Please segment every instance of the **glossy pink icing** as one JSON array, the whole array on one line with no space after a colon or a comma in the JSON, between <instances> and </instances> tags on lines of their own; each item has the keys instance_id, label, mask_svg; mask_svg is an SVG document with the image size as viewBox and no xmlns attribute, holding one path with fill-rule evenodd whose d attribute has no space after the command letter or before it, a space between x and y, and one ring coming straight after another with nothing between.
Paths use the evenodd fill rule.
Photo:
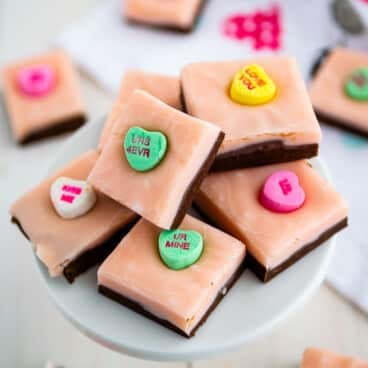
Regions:
<instances>
[{"instance_id":1,"label":"glossy pink icing","mask_svg":"<svg viewBox=\"0 0 368 368\"><path fill-rule=\"evenodd\" d=\"M143 91L137 90L132 95L122 114L116 122L110 137L89 177L89 181L99 190L158 226L169 229L182 205L183 196L204 163L207 159L214 144L218 139L220 132L219 128L207 122L194 118L171 107ZM126 159L122 146L127 130L133 126L138 126L147 130L159 131L166 135L168 142L168 150L163 161L153 170L141 173L132 169Z\"/></svg>"},{"instance_id":2,"label":"glossy pink icing","mask_svg":"<svg viewBox=\"0 0 368 368\"><path fill-rule=\"evenodd\" d=\"M316 239L325 231L345 218L348 213L348 207L346 202L325 179L320 176L306 161L297 161L289 163L210 174L203 182L195 201L206 214L228 232L242 241L247 245L248 252L267 268L274 268L305 245ZM293 172L298 176L301 187L304 189L306 198L304 205L298 210L287 214L279 214L265 209L259 202L259 194L266 179L273 173L280 170L288 170Z\"/></svg>"},{"instance_id":3,"label":"glossy pink icing","mask_svg":"<svg viewBox=\"0 0 368 368\"><path fill-rule=\"evenodd\" d=\"M30 239L37 255L46 266L51 276L57 276L61 274L65 266L85 251L99 245L124 226L137 218L136 214L100 193L96 192L97 200L94 208L84 215L78 218L65 220L58 215L54 208L50 198L50 186L59 176L65 176L79 180L85 180L96 161L98 157L97 151L88 151L57 172L51 177L45 180L33 189L25 194L13 204L10 210L11 215L17 219Z\"/></svg>"},{"instance_id":4,"label":"glossy pink icing","mask_svg":"<svg viewBox=\"0 0 368 368\"><path fill-rule=\"evenodd\" d=\"M63 123L66 120L77 115L85 115L85 108L81 98L77 76L71 61L63 51L57 50L50 53L6 66L2 72L5 102L10 118L14 135L17 140L21 140L31 133L45 128L49 126L56 126ZM48 66L54 71L55 77L55 84L52 90L52 93L44 94L42 98L31 98L20 91L18 83L18 75L20 71L40 65Z\"/></svg>"},{"instance_id":5,"label":"glossy pink icing","mask_svg":"<svg viewBox=\"0 0 368 368\"><path fill-rule=\"evenodd\" d=\"M305 198L305 193L303 189L299 184L299 180L296 174L290 171L282 170L284 171L276 171L267 178L263 186L260 196L260 203L266 208L273 212L288 213L298 209L303 205Z\"/></svg>"},{"instance_id":6,"label":"glossy pink icing","mask_svg":"<svg viewBox=\"0 0 368 368\"><path fill-rule=\"evenodd\" d=\"M157 239L161 230L144 220L140 220L101 266L98 271L98 283L136 302L158 317L167 320L188 334L196 326L228 281L244 260L245 254L245 246L238 240L192 217L187 215L180 226L181 229L198 231L202 234L204 241L204 250L200 259L193 265L183 270L177 271L169 269L160 259L157 248Z\"/></svg>"},{"instance_id":7,"label":"glossy pink icing","mask_svg":"<svg viewBox=\"0 0 368 368\"><path fill-rule=\"evenodd\" d=\"M368 368L368 362L355 358L341 355L334 352L329 351L315 348L309 348L305 350L302 363L300 368Z\"/></svg>"},{"instance_id":8,"label":"glossy pink icing","mask_svg":"<svg viewBox=\"0 0 368 368\"><path fill-rule=\"evenodd\" d=\"M226 136L219 153L222 153L260 142L278 139L283 141L287 145L294 145L319 143L321 139L321 132L310 102L304 83L294 59L286 56L273 56L248 60L224 62L207 62L191 64L183 68L181 77L187 110L192 115L214 123L225 132ZM277 89L276 97L270 102L263 105L253 106L241 105L231 100L229 96L229 86L235 74L244 66L252 63L260 64L276 85Z\"/></svg>"},{"instance_id":9,"label":"glossy pink icing","mask_svg":"<svg viewBox=\"0 0 368 368\"><path fill-rule=\"evenodd\" d=\"M364 103L351 99L345 94L344 87L347 78L354 70L368 65L368 53L365 53L349 49L339 48L335 48L323 63L321 67L312 81L309 90L311 100L314 107L319 111L327 115L347 122L368 132L368 103Z\"/></svg>"},{"instance_id":10,"label":"glossy pink icing","mask_svg":"<svg viewBox=\"0 0 368 368\"><path fill-rule=\"evenodd\" d=\"M110 113L105 123L100 139L98 150L102 150L110 135L115 121L121 114L124 107L132 93L137 89L144 90L169 105L177 109L182 110L182 105L180 95L180 82L178 77L168 76L146 72L135 70L125 72L118 95Z\"/></svg>"},{"instance_id":11,"label":"glossy pink icing","mask_svg":"<svg viewBox=\"0 0 368 368\"><path fill-rule=\"evenodd\" d=\"M197 13L198 8L201 4L203 0L172 0L168 1L156 0L124 0L124 15L129 19L140 22L155 25L172 26L185 29L190 28L194 21Z\"/></svg>"}]
</instances>

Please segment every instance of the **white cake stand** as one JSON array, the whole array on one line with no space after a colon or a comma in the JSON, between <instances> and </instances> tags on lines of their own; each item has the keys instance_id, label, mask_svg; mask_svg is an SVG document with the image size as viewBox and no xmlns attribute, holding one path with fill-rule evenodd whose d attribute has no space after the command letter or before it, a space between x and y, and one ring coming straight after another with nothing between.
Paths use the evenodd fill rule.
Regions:
<instances>
[{"instance_id":1,"label":"white cake stand","mask_svg":"<svg viewBox=\"0 0 368 368\"><path fill-rule=\"evenodd\" d=\"M97 342L113 350L142 359L160 361L183 361L187 362L211 357L216 355L235 350L272 330L275 326L309 298L314 290L322 283L333 249L334 240L329 240L269 283L263 285L251 272L246 271L229 293L210 316L208 320L198 331L195 337L186 339L110 300L97 293L96 284L96 268L77 278L73 285L69 285L63 278L50 278L44 266L37 260L40 272L50 296L60 311L80 331ZM69 139L63 146L50 169L51 172L67 163L75 157L89 149L96 147L104 118L100 118L88 124ZM327 172L319 159L313 159L312 163L318 171L327 177Z\"/></svg>"}]
</instances>

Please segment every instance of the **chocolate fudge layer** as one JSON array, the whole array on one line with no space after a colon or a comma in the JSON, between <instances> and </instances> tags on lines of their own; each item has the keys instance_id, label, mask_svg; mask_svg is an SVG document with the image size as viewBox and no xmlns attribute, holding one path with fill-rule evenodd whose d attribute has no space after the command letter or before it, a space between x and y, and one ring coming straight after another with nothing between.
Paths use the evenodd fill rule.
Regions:
<instances>
[{"instance_id":1,"label":"chocolate fudge layer","mask_svg":"<svg viewBox=\"0 0 368 368\"><path fill-rule=\"evenodd\" d=\"M89 177L91 184L108 196L137 213L157 226L167 229L178 227L191 204L194 194L211 166L224 135L220 129L212 124L192 117L173 108L143 91L137 90L132 95L125 107L120 117L116 122L110 137Z\"/></svg>"},{"instance_id":2,"label":"chocolate fudge layer","mask_svg":"<svg viewBox=\"0 0 368 368\"><path fill-rule=\"evenodd\" d=\"M310 251L347 225L348 208L344 199L305 161L294 162L211 174L205 179L195 200L196 206L217 225L246 244L248 252L246 264L262 281L266 282L281 272ZM261 194L265 184L274 173L293 173L297 176L298 181L279 180L271 183L273 191L270 198L262 199ZM299 207L283 207L279 208L284 202L285 206L291 201L300 198ZM284 192L280 193L279 185ZM277 211L285 209L285 213ZM271 209L264 206L268 205Z\"/></svg>"},{"instance_id":3,"label":"chocolate fudge layer","mask_svg":"<svg viewBox=\"0 0 368 368\"><path fill-rule=\"evenodd\" d=\"M63 51L54 51L54 52L6 66L3 70L2 76L4 88L4 97L13 134L16 140L22 144L75 129L82 125L86 119L86 111L80 94L77 76L69 57Z\"/></svg>"},{"instance_id":4,"label":"chocolate fudge layer","mask_svg":"<svg viewBox=\"0 0 368 368\"><path fill-rule=\"evenodd\" d=\"M315 348L307 348L304 353L301 368L368 368L368 362L355 358L338 354L334 352L329 351Z\"/></svg>"},{"instance_id":5,"label":"chocolate fudge layer","mask_svg":"<svg viewBox=\"0 0 368 368\"><path fill-rule=\"evenodd\" d=\"M368 54L353 50L342 48L336 48L331 50L327 56L322 61L311 82L309 90L311 100L316 113L319 119L323 122L361 135L368 136L368 121L367 117L368 111Z\"/></svg>"},{"instance_id":6,"label":"chocolate fudge layer","mask_svg":"<svg viewBox=\"0 0 368 368\"><path fill-rule=\"evenodd\" d=\"M103 260L121 239L131 224L138 219L137 215L104 195L97 192L95 205L86 213L80 217L65 219L56 211L50 198L50 189L55 180L61 177L66 177L78 180L85 180L96 162L98 155L97 151L89 151L78 158L24 195L13 204L10 211L13 220L31 242L38 257L48 269L50 276L58 276L62 274L71 282L81 273ZM66 200L73 202L69 192L62 192L61 195L65 195Z\"/></svg>"},{"instance_id":7,"label":"chocolate fudge layer","mask_svg":"<svg viewBox=\"0 0 368 368\"><path fill-rule=\"evenodd\" d=\"M191 64L183 68L181 78L183 99L186 111L192 115L213 123L220 127L226 135L211 171L221 171L288 161L311 157L317 155L321 136L321 131L313 111L305 86L294 59L283 56L275 56L248 60L224 62L207 62ZM276 90L274 96L266 102L256 105L244 104L234 101L230 94L233 79L244 66L251 64L256 64L262 68L274 84Z\"/></svg>"},{"instance_id":8,"label":"chocolate fudge layer","mask_svg":"<svg viewBox=\"0 0 368 368\"><path fill-rule=\"evenodd\" d=\"M173 0L169 1L155 0L125 0L123 10L124 16L131 22L167 29L183 32L191 32L195 26L200 15L207 0Z\"/></svg>"},{"instance_id":9,"label":"chocolate fudge layer","mask_svg":"<svg viewBox=\"0 0 368 368\"><path fill-rule=\"evenodd\" d=\"M197 231L203 238L203 251L198 260L193 264L181 270L170 269L161 259L158 249L158 241L161 230L143 219L138 222L129 233L100 267L98 271L98 283L100 292L108 297L186 337L193 336L198 327L205 321L210 313L229 290L242 271L245 254L245 246L238 240L190 216L186 216L180 225L178 231Z\"/></svg>"},{"instance_id":10,"label":"chocolate fudge layer","mask_svg":"<svg viewBox=\"0 0 368 368\"><path fill-rule=\"evenodd\" d=\"M179 78L135 70L132 70L125 73L119 91L118 96L106 121L99 142L99 150L102 150L110 135L115 121L119 118L130 96L137 88L145 91L156 97L167 104L181 111L182 107L180 95L180 83Z\"/></svg>"}]
</instances>

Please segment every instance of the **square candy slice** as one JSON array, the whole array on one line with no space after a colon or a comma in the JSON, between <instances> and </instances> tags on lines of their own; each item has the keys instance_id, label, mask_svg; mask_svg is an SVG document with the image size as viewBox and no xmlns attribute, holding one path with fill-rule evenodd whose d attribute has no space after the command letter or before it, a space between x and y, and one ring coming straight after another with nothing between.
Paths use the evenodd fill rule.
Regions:
<instances>
[{"instance_id":1,"label":"square candy slice","mask_svg":"<svg viewBox=\"0 0 368 368\"><path fill-rule=\"evenodd\" d=\"M194 28L196 21L200 14L203 6L206 0L134 0L125 0L124 5L124 16L131 21L148 25L175 30L183 32L190 32Z\"/></svg>"},{"instance_id":2,"label":"square candy slice","mask_svg":"<svg viewBox=\"0 0 368 368\"><path fill-rule=\"evenodd\" d=\"M186 268L178 270L169 268L162 260L164 250L159 250L158 239L162 238L161 230L143 219L138 222L113 252L98 269L98 283L100 292L122 304L173 330L186 337L191 337L225 295L242 272L245 253L245 246L238 240L194 218L187 215L180 225L180 230L162 232L172 234L172 239L166 238L163 244L167 250L168 245L176 244L183 245L175 255L180 262L180 257L185 258L195 245L195 238L189 238L189 233L194 232L201 237L203 248L199 258Z\"/></svg>"},{"instance_id":3,"label":"square candy slice","mask_svg":"<svg viewBox=\"0 0 368 368\"><path fill-rule=\"evenodd\" d=\"M302 363L301 368L368 368L368 361L365 362L359 359L353 358L354 357L343 356L336 353L320 349L310 348L305 350Z\"/></svg>"},{"instance_id":4,"label":"square candy slice","mask_svg":"<svg viewBox=\"0 0 368 368\"><path fill-rule=\"evenodd\" d=\"M209 62L197 63L186 66L182 71L182 92L184 99L186 111L192 115L218 125L226 134L224 142L221 147L211 170L218 171L296 160L317 155L319 143L321 138L321 131L313 111L305 86L294 59L282 56L275 56L249 60L226 62Z\"/></svg>"},{"instance_id":5,"label":"square candy slice","mask_svg":"<svg viewBox=\"0 0 368 368\"><path fill-rule=\"evenodd\" d=\"M320 244L346 225L348 209L345 200L305 161L294 162L211 174L204 180L196 198L195 203L205 215L222 228L239 239L247 245L248 256L247 266L263 281L267 281L292 264L308 252Z\"/></svg>"},{"instance_id":6,"label":"square candy slice","mask_svg":"<svg viewBox=\"0 0 368 368\"><path fill-rule=\"evenodd\" d=\"M180 94L180 83L179 78L175 77L162 75L139 71L134 70L126 72L122 81L119 93L117 98L108 117L101 135L99 146L99 150L102 150L108 139L111 133L114 122L121 114L124 107L132 93L137 89L142 89L161 100L167 104L177 109L182 110L182 106Z\"/></svg>"},{"instance_id":7,"label":"square candy slice","mask_svg":"<svg viewBox=\"0 0 368 368\"><path fill-rule=\"evenodd\" d=\"M58 276L62 273L71 282L81 273L103 260L113 249L127 231L127 227L138 218L136 214L100 193L94 191L87 183L83 182L96 162L98 155L97 151L89 151L81 156L17 200L11 208L12 220L18 225L25 235L32 243L36 254L49 270L50 276ZM54 193L50 196L51 186ZM91 201L91 191L94 195Z\"/></svg>"},{"instance_id":8,"label":"square candy slice","mask_svg":"<svg viewBox=\"0 0 368 368\"><path fill-rule=\"evenodd\" d=\"M329 52L331 53L323 60L312 81L310 87L310 95L313 106L318 117L322 121L363 135L368 136L368 53L364 53L342 48L337 48Z\"/></svg>"},{"instance_id":9,"label":"square candy slice","mask_svg":"<svg viewBox=\"0 0 368 368\"><path fill-rule=\"evenodd\" d=\"M81 98L76 72L69 58L63 51L54 51L54 52L10 65L4 68L2 77L3 77L4 96L14 137L20 143L26 143L38 139L76 129L86 121L85 108Z\"/></svg>"},{"instance_id":10,"label":"square candy slice","mask_svg":"<svg viewBox=\"0 0 368 368\"><path fill-rule=\"evenodd\" d=\"M137 213L157 226L168 229L178 227L191 203L195 192L206 174L215 157L224 135L220 129L212 124L189 116L167 105L143 91L137 90L132 95L121 116L114 125L113 132L89 177L89 181L99 190Z\"/></svg>"}]
</instances>

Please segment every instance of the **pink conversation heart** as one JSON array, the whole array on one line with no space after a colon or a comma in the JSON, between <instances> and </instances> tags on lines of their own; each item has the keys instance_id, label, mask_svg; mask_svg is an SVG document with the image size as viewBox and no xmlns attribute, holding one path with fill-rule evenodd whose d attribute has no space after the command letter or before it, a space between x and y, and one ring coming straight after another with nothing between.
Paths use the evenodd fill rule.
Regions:
<instances>
[{"instance_id":1,"label":"pink conversation heart","mask_svg":"<svg viewBox=\"0 0 368 368\"><path fill-rule=\"evenodd\" d=\"M53 69L47 65L39 65L20 69L17 75L17 79L20 90L26 95L30 97L41 97L47 95L54 88L55 84L55 73Z\"/></svg>"},{"instance_id":2,"label":"pink conversation heart","mask_svg":"<svg viewBox=\"0 0 368 368\"><path fill-rule=\"evenodd\" d=\"M260 202L265 208L273 212L282 213L286 213L294 211L301 207L305 200L305 193L302 187L300 186L298 176L291 171L286 170L282 170L274 173L267 178L260 195Z\"/></svg>"}]
</instances>

